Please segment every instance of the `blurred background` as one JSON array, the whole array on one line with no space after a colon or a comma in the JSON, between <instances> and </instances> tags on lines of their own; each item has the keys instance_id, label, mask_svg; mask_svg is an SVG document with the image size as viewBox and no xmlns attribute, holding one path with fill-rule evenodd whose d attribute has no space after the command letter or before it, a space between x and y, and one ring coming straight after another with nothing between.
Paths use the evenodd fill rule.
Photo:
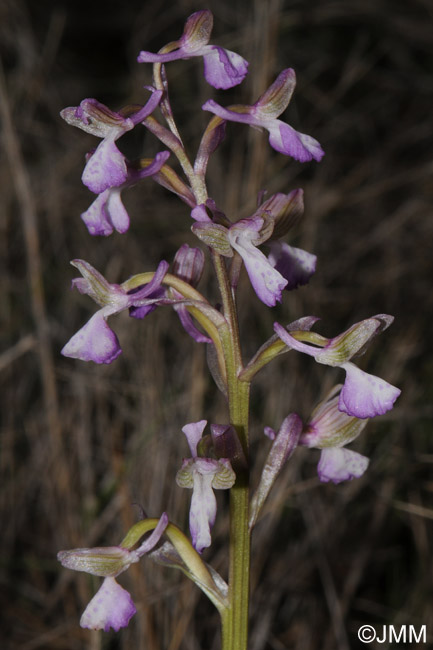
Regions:
<instances>
[{"instance_id":1,"label":"blurred background","mask_svg":"<svg viewBox=\"0 0 433 650\"><path fill-rule=\"evenodd\" d=\"M271 150L265 134L232 123L209 168L209 192L233 220L253 213L258 190L287 192L303 186L306 209L303 224L290 234L290 242L318 255L318 270L310 285L285 296L283 304L271 311L259 302L243 276L239 306L245 360L271 335L274 319L286 323L308 313L322 318L316 329L331 336L376 313L393 313L396 322L370 346L359 365L403 389L394 411L373 420L352 447L372 459L364 478L337 486L320 484L315 473L319 452L300 448L280 477L255 530L252 564L251 650L345 650L362 647L356 636L360 625L427 625L427 643L433 645L432 519L433 515L433 369L431 335L432 293L433 173L433 4L431 0L261 0L164 1L0 0L1 120L0 174L1 381L0 484L1 539L0 589L1 648L25 650L190 650L219 649L218 616L202 594L179 573L162 569L148 560L132 567L119 581L132 591L138 612L127 629L117 634L82 631L78 619L101 579L62 569L55 559L58 549L117 544L144 509L152 517L164 511L186 531L190 493L175 486L174 476L187 449L181 426L194 420L226 422L225 404L207 374L205 348L186 337L175 314L162 307L140 323L123 314L112 319L124 352L114 364L102 367L61 357L60 349L96 310L92 300L69 290L75 273L68 261L78 257L89 261L112 282L121 282L136 272L154 270L161 257L170 261L181 243L195 244L188 207L149 180L123 194L132 220L128 234L92 239L79 218L93 198L80 181L85 153L97 144L94 138L63 123L58 111L93 96L115 110L128 103L145 103L152 69L135 61L141 48L154 51L181 34L185 17L201 8L211 8L215 18L212 42L234 50L250 61L250 73L240 88L217 92L204 82L199 58L167 65L172 103L185 140L193 153L208 119L199 108L210 96L223 103L253 103L284 67L295 67L299 84L284 118L294 127L317 138L327 153L321 163L300 164ZM282 356L258 375L253 389L251 433L255 483L268 446L262 427L277 427L291 410L305 418L343 373L296 354ZM203 556L226 575L227 495L218 493L219 510L211 547ZM137 129L119 145L130 155L154 155L159 146L150 135ZM209 270L199 287L212 301L219 299Z\"/></svg>"}]
</instances>

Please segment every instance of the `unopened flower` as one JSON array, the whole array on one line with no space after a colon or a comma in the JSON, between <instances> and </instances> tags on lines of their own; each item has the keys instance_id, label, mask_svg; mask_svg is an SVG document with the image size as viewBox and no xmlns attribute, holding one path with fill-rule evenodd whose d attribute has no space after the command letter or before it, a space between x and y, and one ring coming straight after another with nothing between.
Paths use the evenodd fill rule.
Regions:
<instances>
[{"instance_id":1,"label":"unopened flower","mask_svg":"<svg viewBox=\"0 0 433 650\"><path fill-rule=\"evenodd\" d=\"M236 480L236 476L228 459L218 459L206 458L198 456L197 446L201 439L207 420L186 424L182 429L187 438L192 457L184 460L181 468L176 475L176 481L179 486L193 489L190 510L189 522L193 545L199 553L211 545L211 529L215 521L217 508L216 500L213 489L230 489Z\"/></svg>"},{"instance_id":2,"label":"unopened flower","mask_svg":"<svg viewBox=\"0 0 433 650\"><path fill-rule=\"evenodd\" d=\"M127 180L128 176L127 162L124 155L120 152L115 143L123 134L132 129L152 113L159 103L163 92L150 88L152 95L144 107L126 117L120 113L112 111L104 105L96 100L91 98L83 100L78 107L69 107L62 110L61 115L66 122L102 139L102 141L93 153L89 155L82 177L83 183L93 192L99 194L109 188L122 186Z\"/></svg>"},{"instance_id":3,"label":"unopened flower","mask_svg":"<svg viewBox=\"0 0 433 650\"><path fill-rule=\"evenodd\" d=\"M141 557L153 549L159 541L168 523L168 516L164 512L156 527L148 538L136 550L130 550L119 546L111 547L81 548L64 551L60 551L57 556L62 565L73 570L86 572L95 575L104 577L104 581L98 591L88 604L80 620L81 627L96 630L109 631L110 627L116 631L128 625L129 621L136 612L135 606L129 592L119 585L116 580L117 576L128 569L130 565L139 561Z\"/></svg>"},{"instance_id":4,"label":"unopened flower","mask_svg":"<svg viewBox=\"0 0 433 650\"><path fill-rule=\"evenodd\" d=\"M183 34L180 39L169 44L158 53L153 53L142 50L137 58L137 62L164 63L180 59L189 59L193 57L202 56L204 61L204 76L208 83L216 88L228 89L241 83L247 74L248 62L239 55L233 52L218 46L208 44L210 39L213 25L213 14L208 10L202 10L191 15L186 21Z\"/></svg>"},{"instance_id":5,"label":"unopened flower","mask_svg":"<svg viewBox=\"0 0 433 650\"><path fill-rule=\"evenodd\" d=\"M361 370L350 361L353 357L361 355L371 340L393 322L393 317L388 315L380 314L355 324L345 332L331 339L327 339L314 333L309 334L313 345L298 340L278 323L274 323L274 329L278 335L288 347L307 354L314 357L317 362L327 365L343 368L346 372L346 379L339 396L338 410L359 418L368 418L383 414L392 408L401 391L382 379Z\"/></svg>"},{"instance_id":6,"label":"unopened flower","mask_svg":"<svg viewBox=\"0 0 433 650\"><path fill-rule=\"evenodd\" d=\"M289 103L296 84L296 78L294 70L289 68L281 72L277 79L253 105L234 105L224 108L213 100L206 101L202 108L213 113L222 119L247 124L254 127L265 128L269 133L269 142L274 149L301 162L305 162L313 160L320 161L324 153L318 141L308 135L298 132L283 121L277 119L287 107Z\"/></svg>"},{"instance_id":7,"label":"unopened flower","mask_svg":"<svg viewBox=\"0 0 433 650\"><path fill-rule=\"evenodd\" d=\"M98 363L112 363L122 352L117 336L107 324L108 317L127 309L138 309L164 301L164 293L159 297L155 297L155 293L160 287L168 267L168 262L161 261L151 282L133 292L128 292L119 285L108 283L106 279L88 263L82 260L75 260L71 263L79 270L83 277L73 280L73 286L83 293L93 298L102 308L70 339L61 352L65 356Z\"/></svg>"},{"instance_id":8,"label":"unopened flower","mask_svg":"<svg viewBox=\"0 0 433 650\"><path fill-rule=\"evenodd\" d=\"M321 454L318 466L318 474L321 481L337 483L362 476L368 467L369 459L358 453L344 447L357 438L366 426L368 419L361 419L346 414L339 409L339 395L342 385L336 385L325 400L319 404L313 413L300 438L299 444L307 447L321 449Z\"/></svg>"},{"instance_id":9,"label":"unopened flower","mask_svg":"<svg viewBox=\"0 0 433 650\"><path fill-rule=\"evenodd\" d=\"M205 260L203 250L183 244L176 253L173 264L173 274L175 275L195 288L198 284L202 276ZM186 332L196 341L202 343L212 343L211 339L197 329L189 312L185 304L178 304L173 306L178 315L182 325ZM180 293L172 289L172 295L180 300L184 297Z\"/></svg>"}]
</instances>

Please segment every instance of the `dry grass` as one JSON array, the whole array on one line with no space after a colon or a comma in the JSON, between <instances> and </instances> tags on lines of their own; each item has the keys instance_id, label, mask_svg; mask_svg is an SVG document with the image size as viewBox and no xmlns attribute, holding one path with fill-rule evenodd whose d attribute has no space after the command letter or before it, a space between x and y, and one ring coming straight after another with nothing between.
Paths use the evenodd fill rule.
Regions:
<instances>
[{"instance_id":1,"label":"dry grass","mask_svg":"<svg viewBox=\"0 0 433 650\"><path fill-rule=\"evenodd\" d=\"M179 650L218 649L217 616L188 580L147 563L128 572L123 583L132 586L139 613L121 635L92 633L79 629L79 615L99 581L61 569L54 558L59 548L116 543L139 515L138 502L154 517L165 508L174 521L186 525L188 497L172 483L186 447L179 427L193 419L225 420L225 407L207 377L204 350L185 338L175 317L161 308L142 324L118 316L115 325L125 353L113 366L99 367L61 358L60 347L93 311L91 301L68 291L73 273L67 262L78 256L90 261L113 282L155 267L162 255L169 260L183 241L193 242L187 210L150 182L127 194L133 222L129 234L102 239L89 238L79 218L90 197L79 181L84 153L95 141L60 122L59 109L92 95L114 107L143 98L139 87L148 81L147 72L133 61L140 48L154 49L180 33L184 17L199 7L195 3L134 0L119 8L118 3L0 0L2 138L0 151L1 193L0 276L2 280L0 469L2 649L39 650L122 649ZM229 124L229 137L211 165L211 193L230 215L246 216L254 206L257 190L286 191L302 185L306 193L306 217L292 242L318 254L320 267L311 285L290 295L272 313L260 304L244 281L240 310L247 357L271 334L274 319L286 321L311 312L323 318L322 332L333 334L362 318L382 311L396 315L396 322L363 359L363 366L401 387L404 393L393 412L372 422L356 446L373 460L364 479L335 487L320 485L315 477L316 453L299 450L277 485L254 535L251 650L344 650L357 647L356 629L362 624L426 624L433 643L432 596L432 425L433 372L429 314L433 312L432 269L433 76L432 2L424 0L396 3L387 0L211 1L217 41L242 53L251 63L250 79L228 96L250 102L284 67L293 66L298 73L298 88L286 119L321 141L327 154L321 164L302 166L273 153L264 135ZM253 455L258 467L265 454L264 424L276 427L291 409L306 416L321 394L337 379L335 372L292 354L260 373L254 392L252 422ZM186 139L198 140L197 119L189 117L212 92L196 75L198 62L174 64L170 77ZM213 548L205 556L225 571L226 518L222 499ZM208 276L203 283L212 296L213 284ZM155 146L146 137L146 152Z\"/></svg>"}]
</instances>

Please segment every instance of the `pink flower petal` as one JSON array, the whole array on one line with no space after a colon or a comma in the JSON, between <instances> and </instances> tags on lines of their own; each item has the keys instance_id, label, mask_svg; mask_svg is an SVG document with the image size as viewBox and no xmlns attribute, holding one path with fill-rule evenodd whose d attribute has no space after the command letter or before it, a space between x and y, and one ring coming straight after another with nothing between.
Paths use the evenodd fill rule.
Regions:
<instances>
[{"instance_id":1,"label":"pink flower petal","mask_svg":"<svg viewBox=\"0 0 433 650\"><path fill-rule=\"evenodd\" d=\"M363 475L367 468L369 463L369 459L354 451L343 448L338 448L330 447L322 450L318 466L318 473L320 481L339 483L343 481L358 478Z\"/></svg>"},{"instance_id":2,"label":"pink flower petal","mask_svg":"<svg viewBox=\"0 0 433 650\"><path fill-rule=\"evenodd\" d=\"M136 609L129 592L122 588L113 577L106 577L100 588L86 608L81 618L80 623L81 627L94 630L103 630L107 632L112 627L116 632L121 628L126 627L132 617L136 613Z\"/></svg>"},{"instance_id":3,"label":"pink flower petal","mask_svg":"<svg viewBox=\"0 0 433 650\"><path fill-rule=\"evenodd\" d=\"M211 459L197 459L195 462L195 470L193 476L193 492L191 501L189 522L191 535L194 548L200 553L206 548L211 545L211 529L215 521L217 508L216 500L212 486L212 481L217 469L218 461L211 461ZM200 463L200 468L197 461L208 461L209 467L207 472L204 463Z\"/></svg>"},{"instance_id":4,"label":"pink flower petal","mask_svg":"<svg viewBox=\"0 0 433 650\"><path fill-rule=\"evenodd\" d=\"M125 157L119 150L113 140L120 134L114 133L112 137L106 137L99 145L95 151L90 157L86 165L82 175L82 182L93 192L98 194L111 187L116 187L122 185L126 180L128 175Z\"/></svg>"},{"instance_id":5,"label":"pink flower petal","mask_svg":"<svg viewBox=\"0 0 433 650\"><path fill-rule=\"evenodd\" d=\"M241 83L247 74L248 68L248 62L239 55L233 52L217 46L206 46L206 51L203 57L204 61L204 75L207 82L214 87L220 89L229 89Z\"/></svg>"},{"instance_id":6,"label":"pink flower petal","mask_svg":"<svg viewBox=\"0 0 433 650\"><path fill-rule=\"evenodd\" d=\"M298 132L290 126L279 119L261 123L270 132L269 141L272 147L281 153L289 156L301 162L307 162L313 160L320 161L324 154L323 150L317 140L305 134Z\"/></svg>"},{"instance_id":7,"label":"pink flower petal","mask_svg":"<svg viewBox=\"0 0 433 650\"><path fill-rule=\"evenodd\" d=\"M238 222L228 231L229 240L231 245L241 256L252 285L256 293L260 300L270 307L275 306L277 301L281 301L282 291L287 284L287 280L274 268L266 257L252 242L258 238L258 232L263 222L263 219L257 219L257 224L252 220L245 219Z\"/></svg>"},{"instance_id":8,"label":"pink flower petal","mask_svg":"<svg viewBox=\"0 0 433 650\"><path fill-rule=\"evenodd\" d=\"M182 431L185 435L191 452L192 457L197 457L197 446L202 437L202 435L207 423L207 420L203 420L187 424L182 427Z\"/></svg>"},{"instance_id":9,"label":"pink flower petal","mask_svg":"<svg viewBox=\"0 0 433 650\"><path fill-rule=\"evenodd\" d=\"M103 309L95 313L93 317L74 335L62 349L61 354L65 356L86 361L93 361L98 364L103 363L109 364L116 359L121 353L121 348L117 337L107 324L105 320L106 315Z\"/></svg>"},{"instance_id":10,"label":"pink flower petal","mask_svg":"<svg viewBox=\"0 0 433 650\"><path fill-rule=\"evenodd\" d=\"M358 367L351 363L346 363L341 366L346 372L346 379L340 394L339 404L338 408L342 411L350 415L360 418L368 418L383 414L393 408L394 403L402 391L380 378L362 371Z\"/></svg>"},{"instance_id":11,"label":"pink flower petal","mask_svg":"<svg viewBox=\"0 0 433 650\"><path fill-rule=\"evenodd\" d=\"M111 234L114 228L119 232L123 233L127 231L129 227L129 216L122 202L121 197L120 188L109 188L100 194L85 212L81 216L91 235L100 235L107 236Z\"/></svg>"}]
</instances>

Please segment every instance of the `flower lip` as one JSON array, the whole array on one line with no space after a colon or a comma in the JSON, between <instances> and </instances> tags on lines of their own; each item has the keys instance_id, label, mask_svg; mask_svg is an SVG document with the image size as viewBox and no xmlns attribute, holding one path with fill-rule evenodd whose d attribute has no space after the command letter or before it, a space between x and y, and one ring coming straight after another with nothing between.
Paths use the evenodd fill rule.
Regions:
<instances>
[{"instance_id":1,"label":"flower lip","mask_svg":"<svg viewBox=\"0 0 433 650\"><path fill-rule=\"evenodd\" d=\"M131 618L136 612L136 608L129 593L119 585L114 577L106 577L100 588L86 608L80 620L80 626L87 629L100 630L108 632L111 627L117 632L120 629L127 626Z\"/></svg>"},{"instance_id":2,"label":"flower lip","mask_svg":"<svg viewBox=\"0 0 433 650\"><path fill-rule=\"evenodd\" d=\"M228 238L231 245L239 254L243 260L252 285L256 293L260 300L270 307L275 306L276 302L281 300L282 296L282 292L288 281L274 268L266 257L255 245L264 241L261 232L264 223L264 219L258 216L254 216L249 219L243 219L235 223L228 231Z\"/></svg>"},{"instance_id":3,"label":"flower lip","mask_svg":"<svg viewBox=\"0 0 433 650\"><path fill-rule=\"evenodd\" d=\"M321 482L332 482L337 484L343 481L359 478L364 474L369 464L369 459L358 453L345 448L327 448L322 450L318 466L318 474Z\"/></svg>"},{"instance_id":4,"label":"flower lip","mask_svg":"<svg viewBox=\"0 0 433 650\"><path fill-rule=\"evenodd\" d=\"M232 487L236 479L236 475L229 460L225 458L218 459L198 456L198 446L201 440L207 421L203 420L184 425L182 430L186 437L192 456L193 457L184 459L181 467L176 474L176 484L183 488L189 488L193 490L190 508L189 525L194 548L200 553L211 544L211 529L215 521L217 508L216 500L213 489L227 489Z\"/></svg>"}]
</instances>

